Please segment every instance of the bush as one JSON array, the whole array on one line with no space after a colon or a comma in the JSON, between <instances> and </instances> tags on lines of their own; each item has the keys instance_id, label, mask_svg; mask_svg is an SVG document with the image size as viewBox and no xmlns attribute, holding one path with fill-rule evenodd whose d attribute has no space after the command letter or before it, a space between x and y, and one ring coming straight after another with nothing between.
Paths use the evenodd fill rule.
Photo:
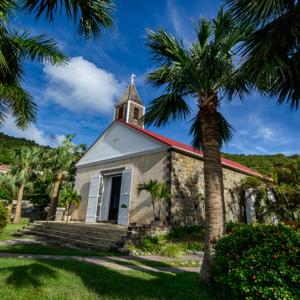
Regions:
<instances>
[{"instance_id":1,"label":"bush","mask_svg":"<svg viewBox=\"0 0 300 300\"><path fill-rule=\"evenodd\" d=\"M300 291L299 287L300 275L300 231L294 226L288 226L280 224L276 225L245 225L232 226L231 233L217 241L215 246L216 254L216 264L214 278L220 288L222 288L226 299L300 299Z\"/></svg>"},{"instance_id":2,"label":"bush","mask_svg":"<svg viewBox=\"0 0 300 300\"><path fill-rule=\"evenodd\" d=\"M7 224L7 210L4 205L3 202L0 201L0 232L4 229Z\"/></svg>"},{"instance_id":3,"label":"bush","mask_svg":"<svg viewBox=\"0 0 300 300\"><path fill-rule=\"evenodd\" d=\"M182 250L180 246L180 245L175 244L171 243L169 243L162 246L159 252L160 255L164 256L173 257L173 258L176 257L180 256L182 254Z\"/></svg>"},{"instance_id":4,"label":"bush","mask_svg":"<svg viewBox=\"0 0 300 300\"><path fill-rule=\"evenodd\" d=\"M172 228L172 229L167 236L167 238L172 239L181 239L190 236L197 238L200 240L204 240L204 228L201 226L193 225L195 226L184 226L176 227Z\"/></svg>"}]
</instances>

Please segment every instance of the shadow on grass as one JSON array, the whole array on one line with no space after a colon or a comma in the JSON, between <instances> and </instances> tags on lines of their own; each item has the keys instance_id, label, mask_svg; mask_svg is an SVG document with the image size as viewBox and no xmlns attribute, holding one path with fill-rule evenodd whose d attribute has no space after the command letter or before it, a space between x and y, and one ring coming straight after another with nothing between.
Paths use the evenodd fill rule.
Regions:
<instances>
[{"instance_id":1,"label":"shadow on grass","mask_svg":"<svg viewBox=\"0 0 300 300\"><path fill-rule=\"evenodd\" d=\"M46 260L40 261L32 259L32 263L22 266L8 266L0 269L0 272L8 273L7 284L15 288L31 285L35 287L44 287L47 283L47 276L50 280L55 278L55 285L51 288L61 289L59 277L56 278L58 272L62 276L68 276L72 275L79 278L87 290L92 291L97 294L97 299L128 299L196 299L203 300L216 299L211 289L206 286L198 286L198 273L166 273L146 272L118 271L99 266L73 261L64 261ZM68 299L72 299L72 291ZM74 287L68 286L69 290Z\"/></svg>"},{"instance_id":2,"label":"shadow on grass","mask_svg":"<svg viewBox=\"0 0 300 300\"><path fill-rule=\"evenodd\" d=\"M6 284L12 285L17 288L24 287L31 285L35 287L39 287L43 284L41 280L42 277L46 278L55 278L56 276L56 272L52 269L44 265L42 265L38 263L34 263L29 265L23 266L17 266L6 268L9 272L11 274L7 277L6 282ZM1 271L6 269L0 269L0 273Z\"/></svg>"}]
</instances>

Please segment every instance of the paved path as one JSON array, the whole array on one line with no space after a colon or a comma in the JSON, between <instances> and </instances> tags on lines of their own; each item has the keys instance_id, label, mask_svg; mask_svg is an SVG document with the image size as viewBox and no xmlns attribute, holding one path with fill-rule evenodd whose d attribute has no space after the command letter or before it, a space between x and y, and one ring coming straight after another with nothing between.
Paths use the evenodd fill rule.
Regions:
<instances>
[{"instance_id":1,"label":"paved path","mask_svg":"<svg viewBox=\"0 0 300 300\"><path fill-rule=\"evenodd\" d=\"M178 267L164 266L156 267L144 265L130 265L130 262L135 261L141 262L144 261L158 261L162 262L166 261L178 260L169 258L157 256L141 257L125 256L121 257L117 256L95 257L70 256L58 255L33 255L27 254L5 253L0 253L0 258L6 258L29 259L40 259L63 260L73 260L85 262L109 268L116 270L125 271L136 270L134 271L159 272L171 272L175 273L186 272L199 272L199 267ZM199 260L202 258L192 255L190 256L185 256L180 258L180 260Z\"/></svg>"}]
</instances>

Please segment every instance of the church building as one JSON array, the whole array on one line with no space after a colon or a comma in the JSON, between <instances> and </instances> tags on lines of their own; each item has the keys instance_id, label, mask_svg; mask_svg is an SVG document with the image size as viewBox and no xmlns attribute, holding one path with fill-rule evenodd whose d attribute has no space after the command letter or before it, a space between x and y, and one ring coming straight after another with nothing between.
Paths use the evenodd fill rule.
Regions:
<instances>
[{"instance_id":1,"label":"church building","mask_svg":"<svg viewBox=\"0 0 300 300\"><path fill-rule=\"evenodd\" d=\"M197 151L190 146L145 129L141 118L145 112L145 108L132 80L120 100L115 107L113 121L76 164L76 177L75 188L82 198L80 206L73 214L73 219L85 222L110 222L124 225L135 224L151 224L154 219L152 204L149 193L145 192L138 193L138 184L155 180L166 183L170 186L171 199L162 203L161 220L165 225L173 225L198 224L203 221L204 213L204 189L203 156L201 151ZM238 163L222 158L227 219L241 219L245 214L245 209L240 203L235 191L242 179L248 176L261 176L257 172Z\"/></svg>"}]
</instances>

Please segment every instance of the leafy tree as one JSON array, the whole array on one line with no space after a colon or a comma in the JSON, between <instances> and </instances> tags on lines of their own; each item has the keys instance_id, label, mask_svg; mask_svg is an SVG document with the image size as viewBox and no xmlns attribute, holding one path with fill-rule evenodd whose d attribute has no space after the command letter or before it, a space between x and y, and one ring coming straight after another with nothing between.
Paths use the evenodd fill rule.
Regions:
<instances>
[{"instance_id":1,"label":"leafy tree","mask_svg":"<svg viewBox=\"0 0 300 300\"><path fill-rule=\"evenodd\" d=\"M298 108L300 97L300 86L299 82L300 74L300 54L299 50L300 28L300 5L299 1L293 0L226 0L230 12L233 16L236 23L241 26L247 27L250 31L242 45L242 55L246 59L238 73L238 77L242 74L262 91L278 97L278 103L289 102L292 108Z\"/></svg>"},{"instance_id":2,"label":"leafy tree","mask_svg":"<svg viewBox=\"0 0 300 300\"><path fill-rule=\"evenodd\" d=\"M70 212L72 207L76 208L76 210L79 206L81 201L81 196L74 190L72 182L67 182L63 187L59 195L59 205L64 207L65 209L62 218L63 219L65 215L70 216Z\"/></svg>"},{"instance_id":3,"label":"leafy tree","mask_svg":"<svg viewBox=\"0 0 300 300\"><path fill-rule=\"evenodd\" d=\"M139 184L137 190L138 188L139 195L142 191L146 191L150 193L153 208L154 218L155 221L160 221L160 216L161 212L162 202L170 199L170 188L167 184L163 183L160 183L156 180L151 180L148 182Z\"/></svg>"},{"instance_id":4,"label":"leafy tree","mask_svg":"<svg viewBox=\"0 0 300 300\"><path fill-rule=\"evenodd\" d=\"M40 148L28 148L24 147L17 151L15 157L15 163L13 164L9 173L13 178L14 184L17 188L17 201L15 214L14 218L13 223L18 224L21 218L21 212L23 196L25 188L32 186L32 184L30 181L32 174L37 170L37 166L39 162L40 154Z\"/></svg>"},{"instance_id":5,"label":"leafy tree","mask_svg":"<svg viewBox=\"0 0 300 300\"><path fill-rule=\"evenodd\" d=\"M209 280L214 263L214 252L212 241L223 234L225 229L225 211L223 187L223 180L220 151L220 146L231 138L231 127L218 110L222 100L221 94L225 89L231 96L234 91L240 94L247 92L247 88L240 80L232 81L232 76L235 71L233 59L234 53L233 48L241 39L241 31L235 27L229 15L220 10L216 19L209 21L201 19L196 30L197 38L188 49L180 42L163 30L149 31L147 45L153 56L153 60L158 64L157 68L148 75L148 81L156 87L165 87L166 93L153 100L144 117L146 124L153 124L157 126L163 126L171 120L185 119L192 113L188 101L196 101L197 111L192 123L190 131L193 136L193 146L198 149L202 146L203 150L205 188L205 204L206 226L205 251L201 272L201 280Z\"/></svg>"},{"instance_id":6,"label":"leafy tree","mask_svg":"<svg viewBox=\"0 0 300 300\"><path fill-rule=\"evenodd\" d=\"M271 179L262 180L250 178L246 178L240 187L245 191L252 187L255 195L255 206L256 218L258 222L269 222L274 215L278 220L283 221L300 222L300 159L296 160L274 169L272 175Z\"/></svg>"},{"instance_id":7,"label":"leafy tree","mask_svg":"<svg viewBox=\"0 0 300 300\"><path fill-rule=\"evenodd\" d=\"M74 170L74 165L81 155L84 148L84 145L75 145L72 141L73 135L68 135L60 146L52 149L47 152L45 158L47 166L46 166L48 174L52 177L53 183L53 187L51 195L50 206L47 215L47 219L55 219L56 210L58 202L59 193L63 180L69 179L72 174Z\"/></svg>"}]
</instances>

